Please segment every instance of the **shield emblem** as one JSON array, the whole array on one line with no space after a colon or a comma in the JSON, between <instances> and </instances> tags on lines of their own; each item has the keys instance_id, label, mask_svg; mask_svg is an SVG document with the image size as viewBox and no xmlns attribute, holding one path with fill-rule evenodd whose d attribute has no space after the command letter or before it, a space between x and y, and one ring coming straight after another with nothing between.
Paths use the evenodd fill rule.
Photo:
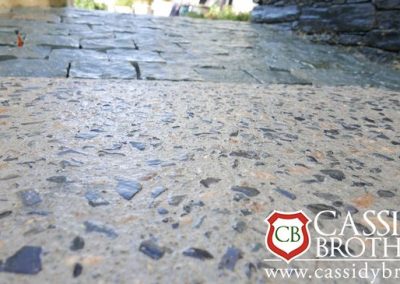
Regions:
<instances>
[{"instance_id":1,"label":"shield emblem","mask_svg":"<svg viewBox=\"0 0 400 284\"><path fill-rule=\"evenodd\" d=\"M266 247L275 255L281 258L288 263L293 259L305 253L310 248L310 237L307 225L311 221L302 211L292 212L286 212L274 211L264 220L269 225L265 240Z\"/></svg>"}]
</instances>

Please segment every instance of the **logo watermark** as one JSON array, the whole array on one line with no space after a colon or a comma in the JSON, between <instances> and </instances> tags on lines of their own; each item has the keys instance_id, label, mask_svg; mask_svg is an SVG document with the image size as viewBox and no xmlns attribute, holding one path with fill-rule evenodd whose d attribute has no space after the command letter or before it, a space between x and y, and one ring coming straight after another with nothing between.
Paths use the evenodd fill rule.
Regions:
<instances>
[{"instance_id":1,"label":"logo watermark","mask_svg":"<svg viewBox=\"0 0 400 284\"><path fill-rule=\"evenodd\" d=\"M277 258L264 259L265 262L284 263L282 268L265 269L268 278L326 279L330 280L349 279L369 279L371 284L380 279L400 279L400 236L398 230L398 212L389 210L367 210L356 221L350 212L341 218L338 211L332 210L321 211L312 219L302 211L290 212L274 211L264 220L268 225L265 241L266 248ZM299 264L307 264L313 268L295 269L290 265L293 261ZM326 226L330 221L334 222L330 226ZM302 257L306 252L308 257Z\"/></svg>"}]
</instances>

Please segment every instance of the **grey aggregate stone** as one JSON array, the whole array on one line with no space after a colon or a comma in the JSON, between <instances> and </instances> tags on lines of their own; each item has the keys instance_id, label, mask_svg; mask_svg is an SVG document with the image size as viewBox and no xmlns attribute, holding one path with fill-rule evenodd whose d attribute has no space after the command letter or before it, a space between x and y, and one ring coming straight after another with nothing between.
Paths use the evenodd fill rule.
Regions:
<instances>
[{"instance_id":1,"label":"grey aggregate stone","mask_svg":"<svg viewBox=\"0 0 400 284\"><path fill-rule=\"evenodd\" d=\"M25 206L33 206L38 204L42 202L42 199L37 191L33 190L26 190L18 192L20 198Z\"/></svg>"}]
</instances>

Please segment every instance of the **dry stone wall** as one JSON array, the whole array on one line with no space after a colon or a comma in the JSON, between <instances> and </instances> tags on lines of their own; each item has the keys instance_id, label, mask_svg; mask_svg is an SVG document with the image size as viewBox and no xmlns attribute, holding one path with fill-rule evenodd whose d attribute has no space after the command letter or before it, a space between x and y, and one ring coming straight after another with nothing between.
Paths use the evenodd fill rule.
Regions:
<instances>
[{"instance_id":1,"label":"dry stone wall","mask_svg":"<svg viewBox=\"0 0 400 284\"><path fill-rule=\"evenodd\" d=\"M345 45L363 45L396 52L400 52L400 0L331 0L321 1L299 0L259 0L258 5L252 12L252 21L257 23L280 24L284 23L293 29L308 34L322 34L329 35L320 38L328 41Z\"/></svg>"}]
</instances>

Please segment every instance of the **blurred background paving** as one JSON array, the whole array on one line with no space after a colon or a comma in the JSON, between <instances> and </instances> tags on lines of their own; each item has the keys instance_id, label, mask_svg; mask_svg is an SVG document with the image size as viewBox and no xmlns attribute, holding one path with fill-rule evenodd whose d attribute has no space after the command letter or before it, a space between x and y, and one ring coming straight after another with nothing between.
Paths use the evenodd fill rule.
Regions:
<instances>
[{"instance_id":1,"label":"blurred background paving","mask_svg":"<svg viewBox=\"0 0 400 284\"><path fill-rule=\"evenodd\" d=\"M0 10L0 76L56 77L63 78L105 78L156 80L254 83L300 84L327 85L353 85L385 87L391 89L400 89L398 57L395 53L374 50L367 54L364 49L326 45L313 43L279 26L255 24L246 22L201 20L183 17L153 17L66 8L14 8ZM17 47L16 29L25 43L22 47Z\"/></svg>"}]
</instances>

